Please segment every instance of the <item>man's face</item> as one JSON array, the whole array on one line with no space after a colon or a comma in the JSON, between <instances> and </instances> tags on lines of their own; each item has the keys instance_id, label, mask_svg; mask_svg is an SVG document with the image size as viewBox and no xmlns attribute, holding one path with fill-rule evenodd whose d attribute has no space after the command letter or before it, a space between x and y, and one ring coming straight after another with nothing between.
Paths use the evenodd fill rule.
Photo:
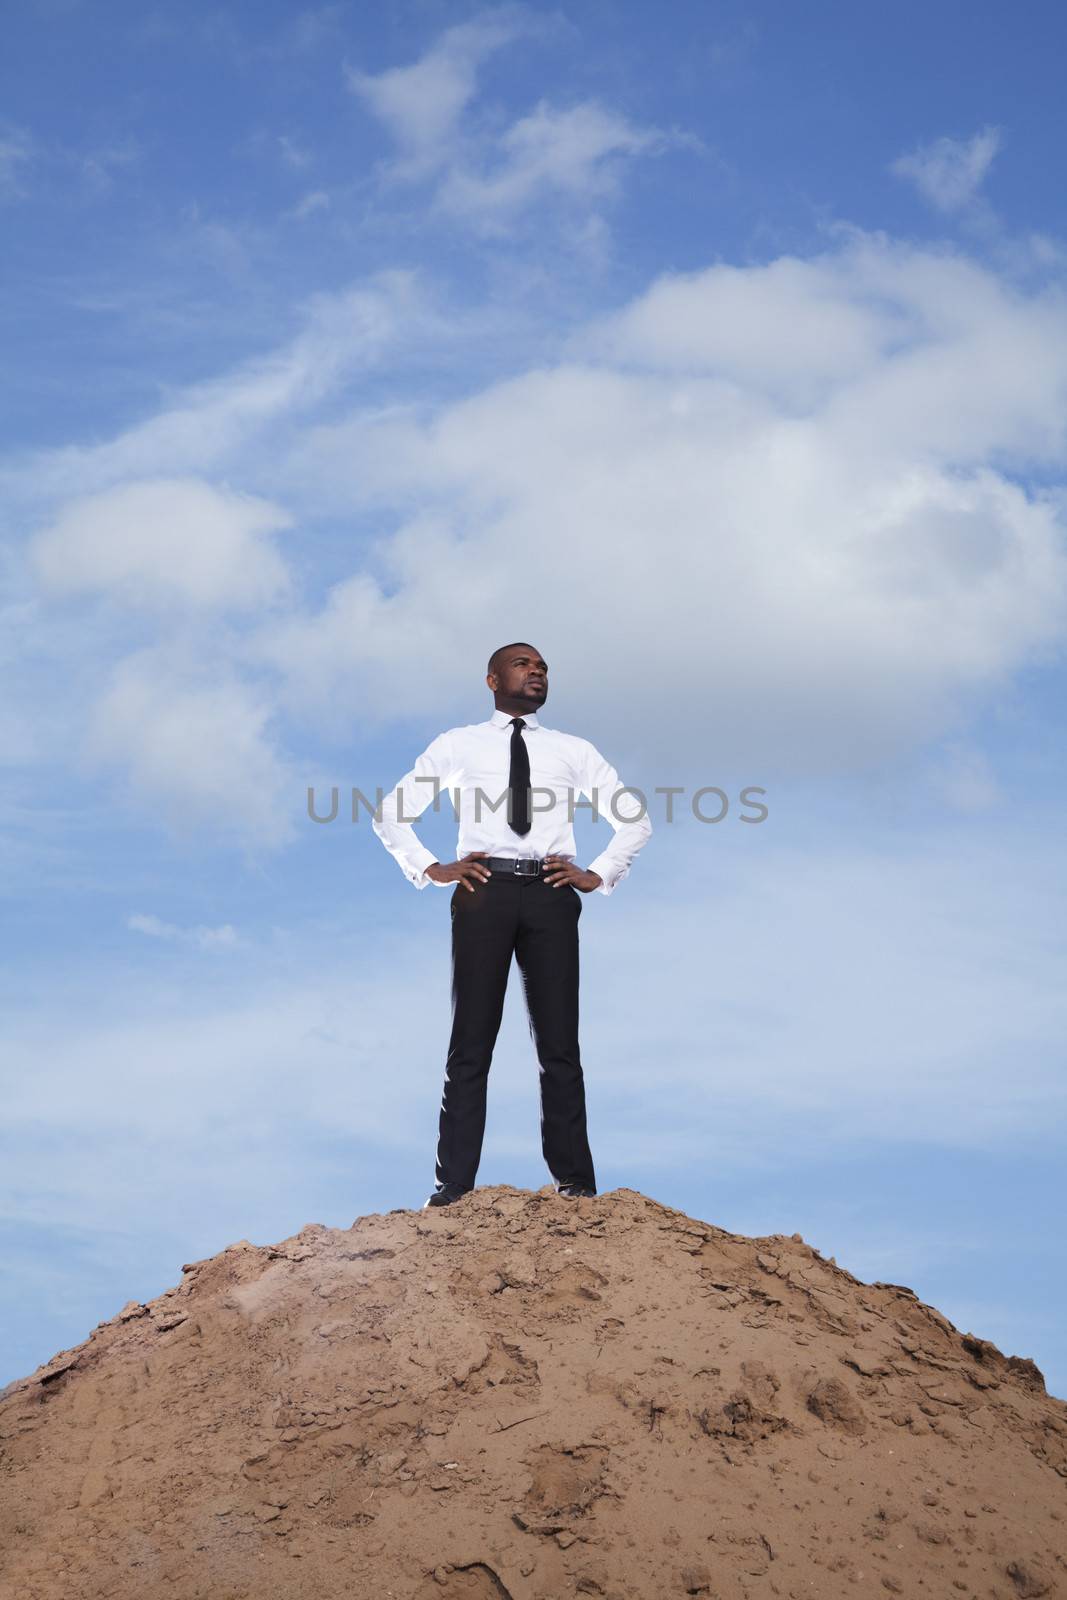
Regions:
<instances>
[{"instance_id":1,"label":"man's face","mask_svg":"<svg viewBox=\"0 0 1067 1600\"><path fill-rule=\"evenodd\" d=\"M540 707L547 698L547 665L538 652L531 647L519 646L507 652L499 664L495 679L495 692L507 698L524 702L533 709Z\"/></svg>"}]
</instances>

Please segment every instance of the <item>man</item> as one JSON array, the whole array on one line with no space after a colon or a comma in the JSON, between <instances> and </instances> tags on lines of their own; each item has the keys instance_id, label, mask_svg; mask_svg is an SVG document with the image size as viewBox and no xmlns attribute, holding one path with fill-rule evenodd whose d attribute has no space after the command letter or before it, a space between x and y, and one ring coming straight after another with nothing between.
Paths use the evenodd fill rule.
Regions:
<instances>
[{"instance_id":1,"label":"man","mask_svg":"<svg viewBox=\"0 0 1067 1600\"><path fill-rule=\"evenodd\" d=\"M474 1187L484 1134L488 1074L498 1032L512 955L519 964L539 1064L542 1150L559 1193L571 1197L597 1194L595 1172L587 1135L585 1097L578 1038L579 932L582 893L612 893L653 830L638 799L622 790L616 771L587 740L543 726L536 715L548 695L548 665L534 647L518 642L494 651L485 679L496 706L489 720L450 729L435 738L381 806L373 828L415 887L455 885L450 906L452 937L452 1024L439 1122L435 1189L423 1206L449 1205ZM411 823L443 789L453 789L459 821L458 860L442 865L418 839ZM572 818L582 795L611 824L614 838L586 870L576 864Z\"/></svg>"}]
</instances>

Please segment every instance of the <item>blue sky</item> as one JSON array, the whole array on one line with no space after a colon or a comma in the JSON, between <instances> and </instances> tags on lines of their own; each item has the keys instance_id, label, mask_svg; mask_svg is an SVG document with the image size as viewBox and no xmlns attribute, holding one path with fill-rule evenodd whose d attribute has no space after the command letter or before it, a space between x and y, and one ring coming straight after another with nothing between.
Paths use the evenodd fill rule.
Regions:
<instances>
[{"instance_id":1,"label":"blue sky","mask_svg":"<svg viewBox=\"0 0 1067 1600\"><path fill-rule=\"evenodd\" d=\"M4 911L2 1384L227 1244L420 1203L430 1188L449 1011L448 894L411 888L365 822L310 823L306 788L389 786L441 728L490 714L483 664L496 644L529 637L552 666L545 722L592 739L633 785L721 785L734 804L719 825L651 808L654 837L617 893L584 902L582 1032L591 1139L601 1190L627 1185L739 1233L797 1232L862 1278L906 1283L964 1328L1038 1362L1053 1393L1067 1394L1062 1225L1065 850L1062 823L1067 555L1067 228L1056 153L1063 148L1062 11L1036 4L1022 29L994 8L758 4L169 6L36 0L7 21L0 110L4 698L0 706ZM493 1070L480 1182L542 1186L535 1065L514 977ZM736 798L747 783L767 789L768 821L743 825ZM456 844L444 813L420 831L449 860ZM603 835L586 822L577 831L587 861Z\"/></svg>"}]
</instances>

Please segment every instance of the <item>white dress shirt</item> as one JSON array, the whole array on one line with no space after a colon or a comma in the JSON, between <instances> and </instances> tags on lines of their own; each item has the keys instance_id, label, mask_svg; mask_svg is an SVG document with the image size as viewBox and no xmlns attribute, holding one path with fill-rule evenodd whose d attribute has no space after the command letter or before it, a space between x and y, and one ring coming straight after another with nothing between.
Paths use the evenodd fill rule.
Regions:
<instances>
[{"instance_id":1,"label":"white dress shirt","mask_svg":"<svg viewBox=\"0 0 1067 1600\"><path fill-rule=\"evenodd\" d=\"M535 713L524 713L523 737L529 754L531 791L531 830L523 837L511 830L507 819L512 729L510 713L496 709L487 721L448 729L434 739L399 783L382 797L381 818L373 817L373 828L411 882L420 890L434 881L425 870L439 859L416 837L412 823L438 795L438 805L458 811L459 830L457 860L476 850L498 857L542 858L553 853L575 860L576 851L571 815L593 813L588 802L595 800L597 814L607 820L614 831L613 838L587 868L600 876L599 892L607 895L628 874L631 862L653 831L638 795L625 792L615 769L587 740L541 725Z\"/></svg>"}]
</instances>

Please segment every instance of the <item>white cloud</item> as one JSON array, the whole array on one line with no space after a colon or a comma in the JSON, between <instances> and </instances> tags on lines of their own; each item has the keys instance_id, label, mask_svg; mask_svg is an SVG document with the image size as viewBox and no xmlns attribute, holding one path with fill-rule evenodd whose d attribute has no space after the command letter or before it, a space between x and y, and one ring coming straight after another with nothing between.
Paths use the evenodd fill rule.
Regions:
<instances>
[{"instance_id":1,"label":"white cloud","mask_svg":"<svg viewBox=\"0 0 1067 1600\"><path fill-rule=\"evenodd\" d=\"M331 204L330 197L326 191L318 190L306 193L297 204L288 214L298 219L302 219L321 211L329 209Z\"/></svg>"},{"instance_id":2,"label":"white cloud","mask_svg":"<svg viewBox=\"0 0 1067 1600\"><path fill-rule=\"evenodd\" d=\"M304 439L289 464L307 481L334 483L339 503L395 508L398 526L315 612L266 626L256 648L284 672L295 704L346 706L362 719L446 715L479 691L485 643L530 636L556 666L564 726L594 709L605 738L625 742L636 725L650 760L674 762L680 734L727 765L823 772L871 767L952 729L979 698L1021 666L1059 649L1067 613L1067 565L1059 494L1023 488L1017 473L1039 458L1046 477L1067 467L1067 312L1054 295L1022 295L967 259L852 235L819 260L664 278L625 310L573 341L573 358L502 381L429 417L361 416ZM615 693L607 664L625 654ZM517 569L537 581L514 587Z\"/></svg>"},{"instance_id":3,"label":"white cloud","mask_svg":"<svg viewBox=\"0 0 1067 1600\"><path fill-rule=\"evenodd\" d=\"M294 170L301 170L310 164L311 158L308 152L294 139L287 135L278 135L277 142L283 164Z\"/></svg>"},{"instance_id":4,"label":"white cloud","mask_svg":"<svg viewBox=\"0 0 1067 1600\"><path fill-rule=\"evenodd\" d=\"M58 593L99 592L132 606L168 606L176 601L192 607L267 607L286 592L288 571L267 537L291 525L291 518L279 508L262 499L188 479L159 479L125 484L68 503L54 523L35 537L29 551L38 574L47 587Z\"/></svg>"},{"instance_id":5,"label":"white cloud","mask_svg":"<svg viewBox=\"0 0 1067 1600\"><path fill-rule=\"evenodd\" d=\"M216 927L198 926L185 928L163 921L154 915L137 913L129 916L127 926L134 931L154 939L190 944L205 950L214 950L231 948L239 942L236 931L229 923Z\"/></svg>"},{"instance_id":6,"label":"white cloud","mask_svg":"<svg viewBox=\"0 0 1067 1600\"><path fill-rule=\"evenodd\" d=\"M397 270L340 293L314 296L305 308L303 328L290 342L221 376L186 388L156 415L122 433L107 445L77 445L36 453L0 469L0 491L13 500L32 501L89 492L132 478L200 472L240 450L252 438L260 439L279 418L291 427L295 418L319 406L354 373L371 367L393 342L420 337L426 310L411 272Z\"/></svg>"},{"instance_id":7,"label":"white cloud","mask_svg":"<svg viewBox=\"0 0 1067 1600\"><path fill-rule=\"evenodd\" d=\"M13 129L0 136L0 199L21 197L24 192L22 185L22 176L33 155L33 143L28 134L22 130Z\"/></svg>"},{"instance_id":8,"label":"white cloud","mask_svg":"<svg viewBox=\"0 0 1067 1600\"><path fill-rule=\"evenodd\" d=\"M142 149L131 139L121 143L107 146L81 153L77 157L83 175L90 187L99 192L110 190L114 182L115 173L136 166L142 159Z\"/></svg>"},{"instance_id":9,"label":"white cloud","mask_svg":"<svg viewBox=\"0 0 1067 1600\"><path fill-rule=\"evenodd\" d=\"M539 24L530 11L517 7L504 7L447 30L417 62L373 76L348 69L348 84L392 134L399 156L384 169L387 179L407 182L435 177L437 207L489 230L501 227L521 209L551 195L574 201L611 192L620 158L659 151L670 141L656 129L636 127L624 117L591 101L563 108L543 101L502 131L467 116L476 95L478 69L493 52Z\"/></svg>"},{"instance_id":10,"label":"white cloud","mask_svg":"<svg viewBox=\"0 0 1067 1600\"><path fill-rule=\"evenodd\" d=\"M637 726L653 782L674 781L680 759L758 784L770 772L827 774L876 769L949 734L1020 669L1061 652L1067 608L1063 478L1067 471L1067 312L1055 293L1020 289L964 255L845 231L820 257L662 277L627 306L575 333L568 352L433 407L400 375L393 404L338 411L338 390L304 353L300 382L289 372L294 345L259 365L288 373L268 402L246 400L242 373L205 387L175 429L171 413L78 458L80 478L112 477L127 460L207 459L244 484L269 483L275 501L298 508L300 526L360 530L323 600L303 607L282 590L273 612L212 643L223 683L261 674L221 718L249 719L272 794L253 830L281 838L274 713L333 738L411 718L467 720L480 702L487 650L508 637L532 637L556 669L549 715L574 728L593 716L608 753L628 750ZM211 595L228 604L271 589L246 547L217 574L195 538L179 562L172 546L160 580L146 552L84 534L83 507L65 508L81 568L64 564L69 543L58 539L52 581ZM179 722L188 678L183 670L149 692L120 679L104 698L104 746L148 805L173 781L179 813L188 793L183 759L145 758L137 730L175 681ZM419 358L433 365L458 346L456 321L428 315L418 298L410 324L390 305L379 348L397 352L420 340ZM41 483L62 479L65 452L35 462ZM396 774L359 773L352 781L388 783ZM1043 487L1025 487L1036 463Z\"/></svg>"},{"instance_id":11,"label":"white cloud","mask_svg":"<svg viewBox=\"0 0 1067 1600\"><path fill-rule=\"evenodd\" d=\"M859 252L847 249L811 259L783 257L761 266L739 267L723 264L692 273L664 275L625 309L589 329L581 340L581 351L598 359L652 371L721 378L746 390L768 392L784 402L808 403L869 369L886 352L921 333L920 315L899 296L879 300L870 291L868 263Z\"/></svg>"},{"instance_id":12,"label":"white cloud","mask_svg":"<svg viewBox=\"0 0 1067 1600\"><path fill-rule=\"evenodd\" d=\"M890 167L894 173L914 182L922 196L939 211L949 213L961 211L975 199L1002 144L1001 130L995 127L988 127L965 141L943 136L896 159Z\"/></svg>"},{"instance_id":13,"label":"white cloud","mask_svg":"<svg viewBox=\"0 0 1067 1600\"><path fill-rule=\"evenodd\" d=\"M421 178L447 160L458 131L461 117L476 92L478 67L494 52L520 35L530 25L522 7L502 6L497 10L449 28L417 62L373 75L349 68L346 73L349 88L386 127L400 150L400 161L391 169L394 177Z\"/></svg>"},{"instance_id":14,"label":"white cloud","mask_svg":"<svg viewBox=\"0 0 1067 1600\"><path fill-rule=\"evenodd\" d=\"M489 221L510 215L548 192L575 198L586 198L609 191L614 181L617 158L662 150L667 140L656 130L635 127L620 116L591 102L561 110L542 101L531 113L518 121L504 134L491 158L480 166L455 164L445 177L438 195L441 206L475 219Z\"/></svg>"},{"instance_id":15,"label":"white cloud","mask_svg":"<svg viewBox=\"0 0 1067 1600\"><path fill-rule=\"evenodd\" d=\"M136 166L142 158L142 148L131 138L92 148L67 146L61 142L42 142L23 129L9 127L6 132L0 132L0 198L21 199L27 194L24 177L32 164L53 175L76 173L90 191L100 194L112 188L116 173Z\"/></svg>"},{"instance_id":16,"label":"white cloud","mask_svg":"<svg viewBox=\"0 0 1067 1600\"><path fill-rule=\"evenodd\" d=\"M1005 795L987 756L980 748L961 739L948 740L931 773L932 788L956 811L977 814L1003 806Z\"/></svg>"},{"instance_id":17,"label":"white cloud","mask_svg":"<svg viewBox=\"0 0 1067 1600\"><path fill-rule=\"evenodd\" d=\"M273 37L264 39L262 47L287 56L294 52L304 55L314 53L326 47L334 49L344 35L347 7L343 0L337 2L299 9L287 16L285 24Z\"/></svg>"},{"instance_id":18,"label":"white cloud","mask_svg":"<svg viewBox=\"0 0 1067 1600\"><path fill-rule=\"evenodd\" d=\"M864 843L833 842L828 828L806 818L802 841L788 845L762 824L758 849L730 844L715 829L659 830L655 885L644 887L641 920L649 949L670 952L670 961L644 965L633 950L632 926L605 916L587 953L584 983L591 992L627 994L627 1008L596 1012L584 1054L610 1065L613 1104L645 1100L649 1050L660 1062L663 1119L647 1108L642 1132L660 1133L680 1162L707 1160L710 1136L716 1160L754 1160L795 1122L794 1137L836 1145L876 1137L960 1148L993 1147L1059 1126L1067 1093L1059 1064L1067 1002L1055 975L1063 954L1055 900L1046 886L1063 883L1063 853L1037 838L1032 846L994 823L954 839L938 825L901 831L889 800L857 817ZM650 1159L642 1148L630 1157L641 1165ZM625 1156L617 1129L614 1155ZM748 1153L731 1157L733 1143Z\"/></svg>"},{"instance_id":19,"label":"white cloud","mask_svg":"<svg viewBox=\"0 0 1067 1600\"><path fill-rule=\"evenodd\" d=\"M271 849L291 838L305 795L271 737L272 706L264 694L238 679L226 666L173 659L161 650L143 650L121 660L92 710L83 753L90 769L118 771L129 799L178 835L236 839Z\"/></svg>"}]
</instances>

